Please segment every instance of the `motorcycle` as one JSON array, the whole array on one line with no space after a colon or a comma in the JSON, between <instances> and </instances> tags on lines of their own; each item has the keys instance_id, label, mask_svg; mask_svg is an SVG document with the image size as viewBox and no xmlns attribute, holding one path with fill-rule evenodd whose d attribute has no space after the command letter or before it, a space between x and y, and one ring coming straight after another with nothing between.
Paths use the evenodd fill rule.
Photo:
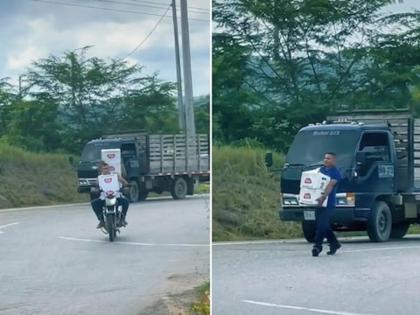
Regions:
<instances>
[{"instance_id":1,"label":"motorcycle","mask_svg":"<svg viewBox=\"0 0 420 315\"><path fill-rule=\"evenodd\" d=\"M116 192L112 191L107 191L109 192L105 192L105 198L104 203L102 209L103 222L105 223L105 227L101 230L109 236L109 241L112 242L116 239L117 235L117 231L119 234L120 232L119 228L123 226L122 224L123 220L122 210L122 206L118 204L117 196ZM91 195L99 199L100 194L102 191L95 187L91 189Z\"/></svg>"},{"instance_id":2,"label":"motorcycle","mask_svg":"<svg viewBox=\"0 0 420 315\"><path fill-rule=\"evenodd\" d=\"M122 211L121 207L118 203L117 198L114 192L106 192L105 202L102 214L104 219L105 225L105 229L109 236L109 241L112 242L114 241L117 235L117 232L120 233L119 228L121 225L122 219Z\"/></svg>"}]
</instances>

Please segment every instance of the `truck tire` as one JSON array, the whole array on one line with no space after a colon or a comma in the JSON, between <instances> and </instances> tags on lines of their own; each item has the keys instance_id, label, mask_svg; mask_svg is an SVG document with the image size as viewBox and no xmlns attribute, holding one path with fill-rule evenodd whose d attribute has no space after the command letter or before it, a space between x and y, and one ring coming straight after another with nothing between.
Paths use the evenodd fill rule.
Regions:
<instances>
[{"instance_id":1,"label":"truck tire","mask_svg":"<svg viewBox=\"0 0 420 315\"><path fill-rule=\"evenodd\" d=\"M376 242L383 242L388 241L391 233L392 225L392 216L389 207L386 202L382 201L376 201L373 206L371 215L368 221L368 230L367 228L368 235L371 241Z\"/></svg>"},{"instance_id":2,"label":"truck tire","mask_svg":"<svg viewBox=\"0 0 420 315\"><path fill-rule=\"evenodd\" d=\"M130 180L129 183L130 187L129 192L129 201L133 203L138 201L139 199L140 192L139 188L139 184L138 184L137 180Z\"/></svg>"},{"instance_id":3,"label":"truck tire","mask_svg":"<svg viewBox=\"0 0 420 315\"><path fill-rule=\"evenodd\" d=\"M315 221L302 221L302 229L304 237L309 243L314 243L315 241L315 236L316 228Z\"/></svg>"},{"instance_id":4,"label":"truck tire","mask_svg":"<svg viewBox=\"0 0 420 315\"><path fill-rule=\"evenodd\" d=\"M174 200L175 199L184 199L186 196L188 188L187 181L182 177L177 177L172 181L171 190L171 194Z\"/></svg>"},{"instance_id":5,"label":"truck tire","mask_svg":"<svg viewBox=\"0 0 420 315\"><path fill-rule=\"evenodd\" d=\"M390 236L390 238L396 239L400 239L404 237L406 234L409 228L410 224L408 223L398 223L400 224L393 225L392 228Z\"/></svg>"},{"instance_id":6,"label":"truck tire","mask_svg":"<svg viewBox=\"0 0 420 315\"><path fill-rule=\"evenodd\" d=\"M141 201L145 201L147 199L148 195L149 192L146 190L140 189L139 194L139 199L137 200Z\"/></svg>"},{"instance_id":7,"label":"truck tire","mask_svg":"<svg viewBox=\"0 0 420 315\"><path fill-rule=\"evenodd\" d=\"M92 201L100 197L100 193L96 192L91 192L89 193L90 199L90 201Z\"/></svg>"}]
</instances>

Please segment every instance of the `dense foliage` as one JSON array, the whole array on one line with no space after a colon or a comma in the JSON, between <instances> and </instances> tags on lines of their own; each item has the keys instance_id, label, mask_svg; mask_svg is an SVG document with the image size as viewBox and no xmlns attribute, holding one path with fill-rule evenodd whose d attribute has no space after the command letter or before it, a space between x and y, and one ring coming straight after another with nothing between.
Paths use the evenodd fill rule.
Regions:
<instances>
[{"instance_id":1,"label":"dense foliage","mask_svg":"<svg viewBox=\"0 0 420 315\"><path fill-rule=\"evenodd\" d=\"M175 133L179 132L174 83L162 81L156 75L144 75L140 66L132 65L120 60L107 60L87 56L89 46L65 53L61 56L53 56L33 62L31 68L20 76L21 83L19 87L11 85L7 79L0 80L0 136L2 141L34 151L64 151L78 154L86 141L104 134L129 131L142 131L158 133ZM196 122L198 131L208 133L209 129L209 97L202 97L197 100L199 104L196 109Z\"/></svg>"},{"instance_id":2,"label":"dense foliage","mask_svg":"<svg viewBox=\"0 0 420 315\"><path fill-rule=\"evenodd\" d=\"M213 1L213 18L217 27L213 37L213 124L215 141L219 143L230 143L246 138L251 138L280 151L285 151L296 131L308 123L323 120L327 114L339 109L376 108L409 108L420 113L420 16L419 12L407 13L390 13L387 6L393 1L385 0L266 0L262 1L248 0Z\"/></svg>"}]
</instances>

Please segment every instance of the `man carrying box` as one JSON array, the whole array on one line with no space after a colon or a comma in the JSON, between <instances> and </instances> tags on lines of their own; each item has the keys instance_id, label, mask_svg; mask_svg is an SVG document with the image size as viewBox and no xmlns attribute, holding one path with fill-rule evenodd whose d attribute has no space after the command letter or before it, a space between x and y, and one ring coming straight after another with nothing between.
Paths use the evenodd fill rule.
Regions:
<instances>
[{"instance_id":1,"label":"man carrying box","mask_svg":"<svg viewBox=\"0 0 420 315\"><path fill-rule=\"evenodd\" d=\"M336 167L336 154L331 152L325 153L324 164L319 170L322 174L328 175L331 179L327 185L322 195L317 199L318 203L318 207L315 213L316 224L315 243L311 254L316 257L322 250L322 245L324 238L327 238L330 248L326 255L334 255L341 246L330 226L330 221L335 209L336 203L336 196L337 184L341 179L341 175L339 171ZM326 207L322 206L327 197L328 199Z\"/></svg>"}]
</instances>

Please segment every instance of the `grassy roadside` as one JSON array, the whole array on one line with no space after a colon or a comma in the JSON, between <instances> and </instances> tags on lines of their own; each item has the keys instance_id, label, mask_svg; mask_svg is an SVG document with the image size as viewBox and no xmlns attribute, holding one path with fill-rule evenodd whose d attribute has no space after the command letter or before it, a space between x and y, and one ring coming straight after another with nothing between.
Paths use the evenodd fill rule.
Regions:
<instances>
[{"instance_id":1,"label":"grassy roadside","mask_svg":"<svg viewBox=\"0 0 420 315\"><path fill-rule=\"evenodd\" d=\"M57 154L44 154L28 152L12 146L4 144L0 144L0 208L17 207L39 205L46 205L62 203L81 202L89 200L86 195L77 193L77 174L68 161L68 156Z\"/></svg>"},{"instance_id":2,"label":"grassy roadside","mask_svg":"<svg viewBox=\"0 0 420 315\"><path fill-rule=\"evenodd\" d=\"M207 282L201 286L196 289L198 298L196 302L193 303L191 308L193 315L209 315L210 313L210 284L211 283Z\"/></svg>"},{"instance_id":3,"label":"grassy roadside","mask_svg":"<svg viewBox=\"0 0 420 315\"><path fill-rule=\"evenodd\" d=\"M270 238L275 239L281 238L302 237L300 225L293 223L280 222L278 215L279 189L278 175L268 172L264 160L266 150L261 148L241 147L222 146L213 148L213 182L212 186L213 218L213 241L219 241ZM283 163L284 157L279 154L273 154L274 168L279 169Z\"/></svg>"}]
</instances>

